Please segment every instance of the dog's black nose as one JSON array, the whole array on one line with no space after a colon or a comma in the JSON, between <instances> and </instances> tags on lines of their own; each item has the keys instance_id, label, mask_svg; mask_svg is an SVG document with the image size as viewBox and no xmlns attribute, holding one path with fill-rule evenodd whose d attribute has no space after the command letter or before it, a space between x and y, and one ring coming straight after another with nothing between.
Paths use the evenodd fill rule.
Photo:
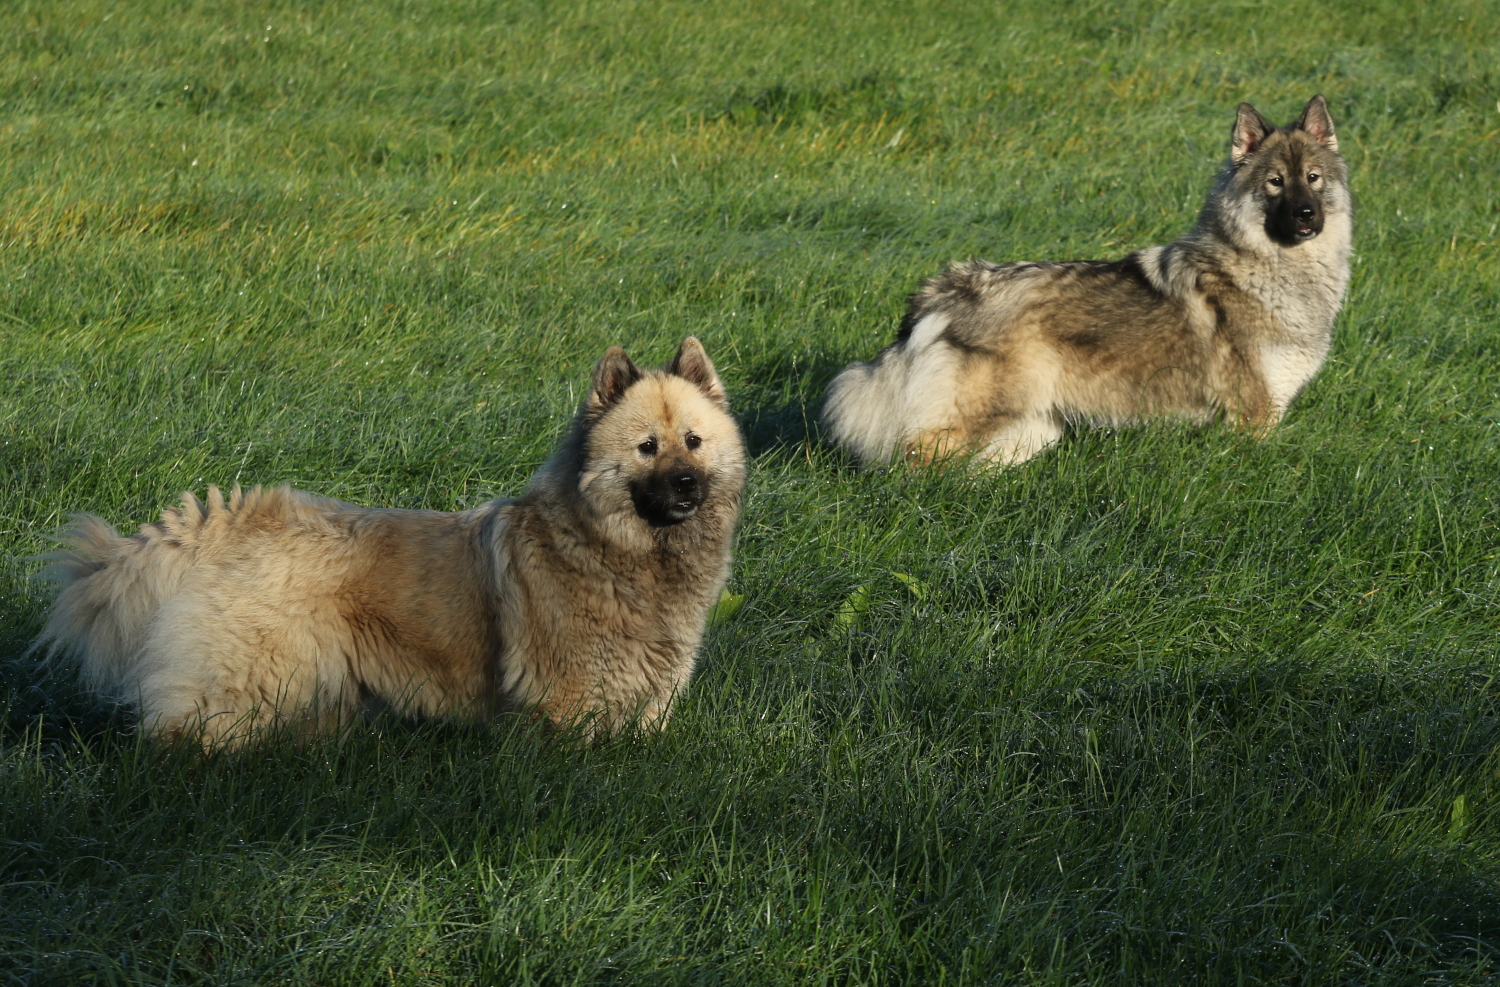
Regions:
<instances>
[{"instance_id":1,"label":"dog's black nose","mask_svg":"<svg viewBox=\"0 0 1500 987\"><path fill-rule=\"evenodd\" d=\"M1294 214L1298 219L1309 220L1313 219L1316 214L1315 208L1311 206L1302 206L1294 209Z\"/></svg>"},{"instance_id":2,"label":"dog's black nose","mask_svg":"<svg viewBox=\"0 0 1500 987\"><path fill-rule=\"evenodd\" d=\"M696 489L698 482L697 476L693 473L684 473L671 478L671 485L675 492L682 495L686 495L691 493Z\"/></svg>"}]
</instances>

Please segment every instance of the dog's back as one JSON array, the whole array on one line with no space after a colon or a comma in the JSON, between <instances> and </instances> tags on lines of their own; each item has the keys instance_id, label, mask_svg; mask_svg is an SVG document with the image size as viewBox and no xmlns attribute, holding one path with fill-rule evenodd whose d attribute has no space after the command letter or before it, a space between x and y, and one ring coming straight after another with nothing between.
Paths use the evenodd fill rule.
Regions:
<instances>
[{"instance_id":1,"label":"dog's back","mask_svg":"<svg viewBox=\"0 0 1500 987\"><path fill-rule=\"evenodd\" d=\"M63 538L73 546L43 574L61 588L36 648L75 660L87 685L122 702L140 704L142 720L150 732L173 733L192 726L192 717L211 710L218 721L204 725L206 739L221 738L289 711L318 706L323 714L341 718L370 690L428 711L443 709L453 695L473 695L494 642L482 639L490 623L474 612L493 596L471 532L485 519L471 514L363 509L285 488L234 490L226 501L217 487L210 487L206 505L191 494L132 537L122 537L96 516L80 515Z\"/></svg>"}]
</instances>

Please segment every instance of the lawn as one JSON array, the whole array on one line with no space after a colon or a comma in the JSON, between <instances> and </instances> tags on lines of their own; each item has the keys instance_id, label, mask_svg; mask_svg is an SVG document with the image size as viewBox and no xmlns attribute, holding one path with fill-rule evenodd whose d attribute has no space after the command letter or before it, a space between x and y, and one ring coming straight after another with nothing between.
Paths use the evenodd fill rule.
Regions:
<instances>
[{"instance_id":1,"label":"lawn","mask_svg":"<svg viewBox=\"0 0 1500 987\"><path fill-rule=\"evenodd\" d=\"M0 8L0 984L1409 984L1485 984L1500 976L1500 182L1500 12L1486 2L989 3L286 2L23 0ZM696 681L667 732L577 748L506 723L476 728L375 716L337 738L203 759L138 740L130 718L24 654L47 604L32 576L68 513L87 508L126 529L207 483L285 483L368 505L457 509L518 492L566 424L593 362L610 343L657 363L689 332L702 338L723 374L754 458L730 588L746 605L710 632ZM949 261L1110 257L1173 237L1192 224L1242 99L1284 123L1317 91L1328 97L1353 178L1357 261L1329 361L1270 438L1166 424L1079 431L1020 469L857 471L821 441L816 414L832 374L890 341L910 291Z\"/></svg>"}]
</instances>

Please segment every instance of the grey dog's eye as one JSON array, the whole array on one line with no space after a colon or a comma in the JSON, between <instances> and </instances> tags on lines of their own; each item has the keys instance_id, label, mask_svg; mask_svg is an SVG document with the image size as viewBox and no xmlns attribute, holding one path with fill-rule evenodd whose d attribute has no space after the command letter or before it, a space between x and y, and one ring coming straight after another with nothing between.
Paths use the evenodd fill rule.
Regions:
<instances>
[{"instance_id":1,"label":"grey dog's eye","mask_svg":"<svg viewBox=\"0 0 1500 987\"><path fill-rule=\"evenodd\" d=\"M1283 180L1281 176L1272 176L1269 180L1269 184L1275 187L1281 187L1283 184Z\"/></svg>"},{"instance_id":2,"label":"grey dog's eye","mask_svg":"<svg viewBox=\"0 0 1500 987\"><path fill-rule=\"evenodd\" d=\"M685 438L685 443L689 449L696 449L701 445L702 441L701 437L694 433L689 432Z\"/></svg>"},{"instance_id":3,"label":"grey dog's eye","mask_svg":"<svg viewBox=\"0 0 1500 987\"><path fill-rule=\"evenodd\" d=\"M1319 180L1320 176L1318 173L1308 173L1307 179L1309 183L1315 183Z\"/></svg>"},{"instance_id":4,"label":"grey dog's eye","mask_svg":"<svg viewBox=\"0 0 1500 987\"><path fill-rule=\"evenodd\" d=\"M657 442L653 437L643 442L638 446L638 450L643 454L648 456L655 455L657 451Z\"/></svg>"}]
</instances>

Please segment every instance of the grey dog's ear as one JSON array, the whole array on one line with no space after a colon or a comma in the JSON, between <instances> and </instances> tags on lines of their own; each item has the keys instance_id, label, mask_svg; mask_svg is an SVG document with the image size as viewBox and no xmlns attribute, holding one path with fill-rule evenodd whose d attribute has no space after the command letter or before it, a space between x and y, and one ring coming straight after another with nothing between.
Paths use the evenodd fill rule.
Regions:
<instances>
[{"instance_id":1,"label":"grey dog's ear","mask_svg":"<svg viewBox=\"0 0 1500 987\"><path fill-rule=\"evenodd\" d=\"M620 400L631 385L641 377L641 372L621 347L613 346L608 349L596 366L592 380L591 391L586 402L588 410L593 413L602 412Z\"/></svg>"},{"instance_id":2,"label":"grey dog's ear","mask_svg":"<svg viewBox=\"0 0 1500 987\"><path fill-rule=\"evenodd\" d=\"M1237 118L1232 130L1231 145L1231 160L1237 166L1258 148L1262 142L1274 132L1275 128L1248 103L1241 103L1238 108Z\"/></svg>"},{"instance_id":3,"label":"grey dog's ear","mask_svg":"<svg viewBox=\"0 0 1500 987\"><path fill-rule=\"evenodd\" d=\"M676 355L668 367L668 372L692 382L708 397L727 408L727 395L713 365L704 348L696 337L690 336L684 339Z\"/></svg>"},{"instance_id":4,"label":"grey dog's ear","mask_svg":"<svg viewBox=\"0 0 1500 987\"><path fill-rule=\"evenodd\" d=\"M1295 127L1307 133L1321 144L1336 152L1338 148L1338 142L1334 131L1334 127L1325 98L1320 94L1315 96L1309 101Z\"/></svg>"}]
</instances>

